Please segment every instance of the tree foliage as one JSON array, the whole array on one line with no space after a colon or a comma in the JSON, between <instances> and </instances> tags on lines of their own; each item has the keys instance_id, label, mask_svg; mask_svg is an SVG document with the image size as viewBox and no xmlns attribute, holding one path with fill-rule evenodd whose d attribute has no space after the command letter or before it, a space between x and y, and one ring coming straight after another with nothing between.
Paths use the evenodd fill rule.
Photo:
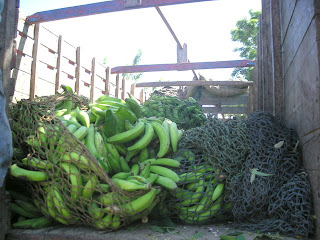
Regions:
<instances>
[{"instance_id":1,"label":"tree foliage","mask_svg":"<svg viewBox=\"0 0 320 240\"><path fill-rule=\"evenodd\" d=\"M255 60L257 55L257 34L259 30L259 16L261 13L261 11L254 11L249 9L250 18L244 18L236 22L236 29L231 30L231 37L232 41L239 42L243 45L242 46L234 49L235 52L240 52L240 57L251 60ZM232 76L237 77L241 77L251 81L253 80L253 68L237 68L233 71Z\"/></svg>"},{"instance_id":2,"label":"tree foliage","mask_svg":"<svg viewBox=\"0 0 320 240\"><path fill-rule=\"evenodd\" d=\"M134 80L135 83L141 78L142 74L143 73L123 73L122 76L127 80ZM141 60L142 52L142 51L143 50L139 49L137 54L135 56L133 60L132 65L138 65Z\"/></svg>"}]
</instances>

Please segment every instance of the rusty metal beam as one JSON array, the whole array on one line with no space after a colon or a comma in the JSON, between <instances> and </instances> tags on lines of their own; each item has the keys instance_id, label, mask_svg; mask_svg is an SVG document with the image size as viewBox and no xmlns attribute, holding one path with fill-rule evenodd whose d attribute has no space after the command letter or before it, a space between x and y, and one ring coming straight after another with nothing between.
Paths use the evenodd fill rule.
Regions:
<instances>
[{"instance_id":1,"label":"rusty metal beam","mask_svg":"<svg viewBox=\"0 0 320 240\"><path fill-rule=\"evenodd\" d=\"M207 62L200 62L188 63L166 64L145 65L125 66L121 66L115 67L111 69L111 74L120 73L128 73L143 72L166 71L171 71L175 70L182 71L196 69L210 69L225 68L248 67L253 67L254 65L254 61L248 60L234 60L233 61L229 61Z\"/></svg>"},{"instance_id":2,"label":"rusty metal beam","mask_svg":"<svg viewBox=\"0 0 320 240\"><path fill-rule=\"evenodd\" d=\"M174 5L179 4L199 2L208 1L215 1L213 0L143 0L139 1L127 0L115 0L111 1L107 1L89 4L70 7L39 12L27 17L25 21L29 24L39 23L65 19L79 17L105 13L136 9L146 8L159 6Z\"/></svg>"}]
</instances>

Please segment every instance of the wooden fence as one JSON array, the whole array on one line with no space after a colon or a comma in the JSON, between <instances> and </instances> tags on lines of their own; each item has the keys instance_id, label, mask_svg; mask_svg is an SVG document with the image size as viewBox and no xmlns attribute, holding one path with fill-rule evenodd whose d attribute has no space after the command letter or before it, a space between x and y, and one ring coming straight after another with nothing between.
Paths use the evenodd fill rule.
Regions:
<instances>
[{"instance_id":1,"label":"wooden fence","mask_svg":"<svg viewBox=\"0 0 320 240\"><path fill-rule=\"evenodd\" d=\"M15 82L15 89L13 99L15 101L22 99L31 99L37 96L45 96L55 94L59 89L62 84L69 86L78 94L86 97L93 101L100 96L104 94L123 98L127 97L126 93L130 91L130 84L126 84L125 80L120 81L120 75L118 74L111 80L109 67L99 63L95 58L85 55L83 50L64 40L63 37L56 34L39 24L31 25L25 25L25 18L19 18L17 29L16 46L16 52L15 67L12 71L11 77Z\"/></svg>"}]
</instances>

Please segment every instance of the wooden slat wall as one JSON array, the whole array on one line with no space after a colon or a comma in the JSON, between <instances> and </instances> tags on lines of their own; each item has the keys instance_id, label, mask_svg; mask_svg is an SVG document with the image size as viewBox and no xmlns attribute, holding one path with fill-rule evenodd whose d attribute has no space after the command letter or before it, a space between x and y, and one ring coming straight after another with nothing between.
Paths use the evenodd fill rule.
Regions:
<instances>
[{"instance_id":1,"label":"wooden slat wall","mask_svg":"<svg viewBox=\"0 0 320 240\"><path fill-rule=\"evenodd\" d=\"M266 110L272 113L279 114L285 121L288 127L295 129L299 136L302 149L304 167L308 173L313 192L314 209L317 220L316 227L317 231L315 239L320 239L320 165L319 157L320 153L320 83L319 85L320 74L320 2L316 0L262 0L261 28L259 33L257 67L255 71L255 76L254 97L258 100L254 110ZM271 109L269 103L271 97L274 101ZM270 94L269 86L273 86L273 90Z\"/></svg>"},{"instance_id":2,"label":"wooden slat wall","mask_svg":"<svg viewBox=\"0 0 320 240\"><path fill-rule=\"evenodd\" d=\"M55 94L60 88L62 84L68 85L79 94L89 98L93 101L102 95L108 93L113 96L116 96L116 89L122 89L119 82L117 87L116 78L109 75L109 68L93 60L90 56L83 54L81 49L64 40L64 38L52 32L48 29L40 25L36 30L34 25L27 26L23 17L20 17L18 22L16 42L16 48L17 56L16 67L11 71L12 78L16 80L15 90L13 98L13 101L38 96L43 96ZM38 30L39 33L35 35Z\"/></svg>"}]
</instances>

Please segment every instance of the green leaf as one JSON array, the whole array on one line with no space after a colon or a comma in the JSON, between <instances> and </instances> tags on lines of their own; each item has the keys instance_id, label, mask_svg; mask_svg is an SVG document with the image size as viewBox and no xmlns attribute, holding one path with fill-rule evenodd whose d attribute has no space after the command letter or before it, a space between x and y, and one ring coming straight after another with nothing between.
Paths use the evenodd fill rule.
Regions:
<instances>
[{"instance_id":1,"label":"green leaf","mask_svg":"<svg viewBox=\"0 0 320 240\"><path fill-rule=\"evenodd\" d=\"M255 179L255 175L256 176L253 172L250 177L250 183L252 184Z\"/></svg>"},{"instance_id":2,"label":"green leaf","mask_svg":"<svg viewBox=\"0 0 320 240\"><path fill-rule=\"evenodd\" d=\"M199 239L203 237L203 233L201 232L196 232L193 236L194 239Z\"/></svg>"},{"instance_id":3,"label":"green leaf","mask_svg":"<svg viewBox=\"0 0 320 240\"><path fill-rule=\"evenodd\" d=\"M160 227L155 225L151 225L150 228L151 231L155 232L164 233L165 232L164 229L163 229Z\"/></svg>"},{"instance_id":4,"label":"green leaf","mask_svg":"<svg viewBox=\"0 0 320 240\"><path fill-rule=\"evenodd\" d=\"M240 236L239 234L236 238L236 240L246 240L246 239L242 233Z\"/></svg>"},{"instance_id":5,"label":"green leaf","mask_svg":"<svg viewBox=\"0 0 320 240\"><path fill-rule=\"evenodd\" d=\"M264 173L259 171L258 168L254 168L250 170L252 174L254 174L260 176L270 176L274 174L270 174Z\"/></svg>"},{"instance_id":6,"label":"green leaf","mask_svg":"<svg viewBox=\"0 0 320 240\"><path fill-rule=\"evenodd\" d=\"M241 235L244 233L242 232L231 232L233 233L228 233L228 235L232 236L236 236Z\"/></svg>"},{"instance_id":7,"label":"green leaf","mask_svg":"<svg viewBox=\"0 0 320 240\"><path fill-rule=\"evenodd\" d=\"M284 141L281 141L277 143L273 146L276 148L280 148L284 145Z\"/></svg>"}]
</instances>

